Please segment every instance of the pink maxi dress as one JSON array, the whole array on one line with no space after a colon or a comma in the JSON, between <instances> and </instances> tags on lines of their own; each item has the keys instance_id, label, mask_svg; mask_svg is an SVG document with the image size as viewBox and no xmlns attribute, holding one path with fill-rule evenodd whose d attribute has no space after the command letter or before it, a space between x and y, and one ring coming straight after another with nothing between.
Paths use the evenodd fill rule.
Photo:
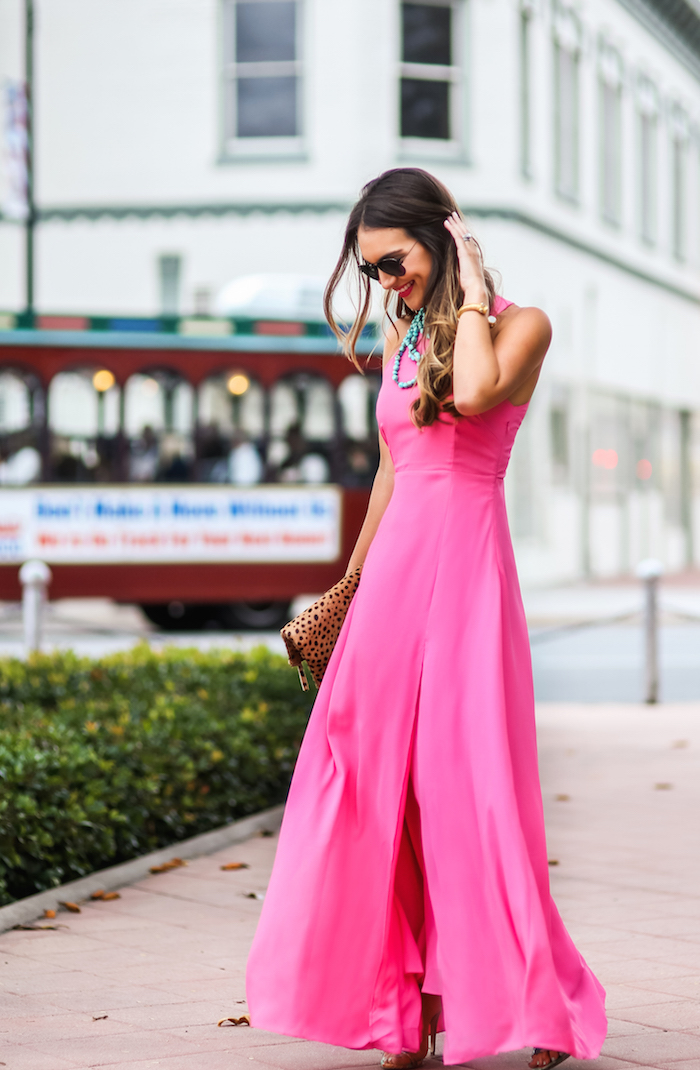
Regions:
<instances>
[{"instance_id":1,"label":"pink maxi dress","mask_svg":"<svg viewBox=\"0 0 700 1070\"><path fill-rule=\"evenodd\" d=\"M273 872L248 964L247 991L253 1027L356 1049L416 1050L420 1047L421 989L442 995L445 1064L533 1045L591 1059L599 1054L606 1032L603 989L573 944L551 899L537 756L529 642L506 515L503 480L514 439L528 407L504 401L481 415L442 421L418 431L408 413L419 388L401 389L392 379L393 361L387 362L377 405L378 424L396 465L393 494L367 556L357 590L315 703L290 789ZM411 379L416 366L404 356L399 378ZM498 298L497 312L509 304Z\"/></svg>"}]
</instances>

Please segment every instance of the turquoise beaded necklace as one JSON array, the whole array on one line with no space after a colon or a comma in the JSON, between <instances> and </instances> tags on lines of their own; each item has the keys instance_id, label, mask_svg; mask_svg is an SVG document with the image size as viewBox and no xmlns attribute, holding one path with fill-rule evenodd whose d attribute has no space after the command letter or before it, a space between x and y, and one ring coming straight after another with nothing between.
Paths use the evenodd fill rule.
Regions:
<instances>
[{"instance_id":1,"label":"turquoise beaded necklace","mask_svg":"<svg viewBox=\"0 0 700 1070\"><path fill-rule=\"evenodd\" d=\"M407 352L410 359L417 364L421 360L421 355L416 348L420 336L424 329L425 309L421 308L414 316L394 359L392 375L393 380L400 388L405 389L412 387L417 383L417 374L409 381L399 381L399 375L400 365L403 354Z\"/></svg>"}]
</instances>

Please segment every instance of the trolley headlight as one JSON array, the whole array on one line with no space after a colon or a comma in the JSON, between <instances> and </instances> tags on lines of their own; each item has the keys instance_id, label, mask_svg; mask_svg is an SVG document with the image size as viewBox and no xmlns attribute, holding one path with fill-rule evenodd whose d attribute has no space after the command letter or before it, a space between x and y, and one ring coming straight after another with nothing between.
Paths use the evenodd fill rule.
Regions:
<instances>
[{"instance_id":1,"label":"trolley headlight","mask_svg":"<svg viewBox=\"0 0 700 1070\"><path fill-rule=\"evenodd\" d=\"M227 388L232 395L237 396L241 396L248 390L250 383L249 379L243 372L235 372L227 379Z\"/></svg>"},{"instance_id":2,"label":"trolley headlight","mask_svg":"<svg viewBox=\"0 0 700 1070\"><path fill-rule=\"evenodd\" d=\"M92 379L93 386L98 393L103 393L111 389L115 382L115 377L112 372L106 369L102 369L95 372Z\"/></svg>"}]
</instances>

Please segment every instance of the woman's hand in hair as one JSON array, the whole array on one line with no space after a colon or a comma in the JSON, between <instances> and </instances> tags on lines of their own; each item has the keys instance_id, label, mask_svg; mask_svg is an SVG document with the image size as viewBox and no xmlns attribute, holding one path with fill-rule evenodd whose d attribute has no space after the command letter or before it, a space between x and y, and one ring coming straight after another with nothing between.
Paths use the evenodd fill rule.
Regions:
<instances>
[{"instance_id":1,"label":"woman's hand in hair","mask_svg":"<svg viewBox=\"0 0 700 1070\"><path fill-rule=\"evenodd\" d=\"M444 225L454 239L459 263L460 284L464 292L464 303L489 303L489 297L484 277L481 253L478 243L474 239L465 240L464 235L469 233L469 228L459 213L455 211L445 220Z\"/></svg>"}]
</instances>

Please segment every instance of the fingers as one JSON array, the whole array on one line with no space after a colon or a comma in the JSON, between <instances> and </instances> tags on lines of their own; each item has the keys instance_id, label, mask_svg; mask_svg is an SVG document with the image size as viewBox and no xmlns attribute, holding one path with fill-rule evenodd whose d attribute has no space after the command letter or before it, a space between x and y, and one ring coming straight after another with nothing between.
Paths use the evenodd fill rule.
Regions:
<instances>
[{"instance_id":1,"label":"fingers","mask_svg":"<svg viewBox=\"0 0 700 1070\"><path fill-rule=\"evenodd\" d=\"M476 243L465 239L466 234L471 238L467 225L456 210L444 220L444 225L454 239L460 259L465 255L471 259L479 260L479 251Z\"/></svg>"},{"instance_id":2,"label":"fingers","mask_svg":"<svg viewBox=\"0 0 700 1070\"><path fill-rule=\"evenodd\" d=\"M444 224L455 240L462 240L463 234L467 232L466 227L464 223L456 212L453 213L445 219Z\"/></svg>"},{"instance_id":3,"label":"fingers","mask_svg":"<svg viewBox=\"0 0 700 1070\"><path fill-rule=\"evenodd\" d=\"M461 238L468 232L468 228L465 222L458 212L454 211L448 216L444 222L446 227L454 234L458 234Z\"/></svg>"},{"instance_id":4,"label":"fingers","mask_svg":"<svg viewBox=\"0 0 700 1070\"><path fill-rule=\"evenodd\" d=\"M471 290L477 285L481 285L485 289L481 256L478 244L474 241L465 239L465 235L469 234L467 226L459 213L455 211L444 220L444 225L453 238L456 246L461 284L464 291Z\"/></svg>"}]
</instances>

